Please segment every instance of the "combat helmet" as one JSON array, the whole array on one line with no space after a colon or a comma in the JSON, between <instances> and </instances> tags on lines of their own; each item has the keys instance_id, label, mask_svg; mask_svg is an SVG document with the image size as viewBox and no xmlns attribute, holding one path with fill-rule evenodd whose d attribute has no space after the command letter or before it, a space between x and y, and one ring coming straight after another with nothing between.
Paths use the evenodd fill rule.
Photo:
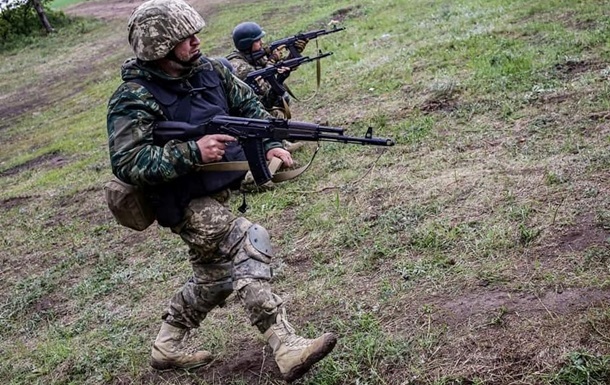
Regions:
<instances>
[{"instance_id":1,"label":"combat helmet","mask_svg":"<svg viewBox=\"0 0 610 385\"><path fill-rule=\"evenodd\" d=\"M199 13L183 0L150 0L143 3L133 11L128 22L128 39L133 51L138 59L146 61L156 60L165 57L179 43L188 37L198 32L205 26L205 22Z\"/></svg>"},{"instance_id":2,"label":"combat helmet","mask_svg":"<svg viewBox=\"0 0 610 385\"><path fill-rule=\"evenodd\" d=\"M240 51L250 51L253 43L258 40L265 36L265 32L262 29L257 23L253 22L244 22L237 25L232 32L232 36L235 47Z\"/></svg>"}]
</instances>

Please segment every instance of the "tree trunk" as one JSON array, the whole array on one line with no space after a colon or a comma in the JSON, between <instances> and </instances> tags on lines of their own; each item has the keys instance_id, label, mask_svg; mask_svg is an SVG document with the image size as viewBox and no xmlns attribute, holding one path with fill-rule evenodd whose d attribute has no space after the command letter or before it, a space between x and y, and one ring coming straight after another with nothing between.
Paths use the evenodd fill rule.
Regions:
<instances>
[{"instance_id":1,"label":"tree trunk","mask_svg":"<svg viewBox=\"0 0 610 385\"><path fill-rule=\"evenodd\" d=\"M48 19L45 12L40 0L29 0L29 1L31 5L36 11L42 25L48 33L50 33L55 32L55 31L48 20Z\"/></svg>"}]
</instances>

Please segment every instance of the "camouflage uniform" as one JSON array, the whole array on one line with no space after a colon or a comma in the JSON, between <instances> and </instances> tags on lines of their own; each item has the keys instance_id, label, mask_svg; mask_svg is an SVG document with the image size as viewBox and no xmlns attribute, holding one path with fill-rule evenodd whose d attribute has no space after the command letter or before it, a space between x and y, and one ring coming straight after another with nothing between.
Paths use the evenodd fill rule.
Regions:
<instances>
[{"instance_id":1,"label":"camouflage uniform","mask_svg":"<svg viewBox=\"0 0 610 385\"><path fill-rule=\"evenodd\" d=\"M286 319L281 299L270 290L272 252L268 233L263 227L231 213L227 205L233 180L229 172L198 173L197 168L204 160L196 140L179 141L175 136L161 142L155 138L154 128L156 121L171 120L199 125L204 124L215 115L235 115L253 118L269 118L268 114L251 89L232 75L229 69L218 61L184 54L186 48L197 47L198 41L194 36L205 24L200 15L183 0L148 0L133 11L128 24L130 44L138 59L124 62L121 73L123 81L109 101L107 120L111 164L114 174L125 182L139 186L151 199L159 224L170 227L188 245L193 274L183 288L172 297L151 350L151 366L157 370L190 369L204 365L213 359L212 353L204 350L190 351L184 344L188 329L196 328L211 310L222 303L234 290L242 301L253 325L257 326L272 349L274 358L285 380L289 382L299 378L332 350L337 340L334 334L326 333L315 339L307 339L297 335ZM276 142L266 142L267 149L282 146ZM223 160L230 160L228 143ZM161 68L176 76L170 78Z\"/></svg>"},{"instance_id":2,"label":"camouflage uniform","mask_svg":"<svg viewBox=\"0 0 610 385\"><path fill-rule=\"evenodd\" d=\"M235 290L249 313L252 322L264 332L274 320L274 316L282 300L271 292L268 282L271 276L268 265L272 253L265 255L256 251L243 251L248 244L247 230L253 225L244 218L235 217L227 207L229 192L223 191L213 196L205 196L194 199L189 203L182 222L170 230L180 235L189 247L190 261L193 268L193 276L171 300L162 317L170 324L188 328L197 328L209 311L221 303ZM152 127L156 121L167 119L161 106L147 89L133 80L139 78L169 80L167 76L150 64L137 60L129 60L124 63L121 74L123 81L109 101L107 121L111 163L114 174L125 182L140 186L145 189L171 182L177 178L195 173L196 166L201 165L201 157L195 141L180 142L173 140L161 147L154 144ZM211 63L201 58L185 79L212 65L220 73L229 108L243 116L253 118L265 118L269 116L249 87L234 78L226 68L216 61ZM251 270L243 269L236 273L236 268L241 262ZM282 146L278 142L267 143L269 148Z\"/></svg>"},{"instance_id":3,"label":"camouflage uniform","mask_svg":"<svg viewBox=\"0 0 610 385\"><path fill-rule=\"evenodd\" d=\"M240 80L245 80L248 74L254 71L273 65L269 60L267 56L263 56L259 59L255 61L248 60L247 54L236 50L227 56L233 68L233 72ZM283 119L287 118L285 108L279 104L282 98L288 99L286 95L277 95L269 83L265 81L261 81L259 85L260 91L260 100L265 107L274 117Z\"/></svg>"}]
</instances>

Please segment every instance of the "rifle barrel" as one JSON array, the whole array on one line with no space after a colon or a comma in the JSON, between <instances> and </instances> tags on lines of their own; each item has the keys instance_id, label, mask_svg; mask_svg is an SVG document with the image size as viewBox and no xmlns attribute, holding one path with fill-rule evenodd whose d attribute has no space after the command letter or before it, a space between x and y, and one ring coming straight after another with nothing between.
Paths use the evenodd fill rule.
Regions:
<instances>
[{"instance_id":1,"label":"rifle barrel","mask_svg":"<svg viewBox=\"0 0 610 385\"><path fill-rule=\"evenodd\" d=\"M394 142L391 138L387 138L369 137L371 138L363 137L355 137L340 135L327 135L321 134L318 138L322 141L329 141L348 144L376 145L377 146L394 146Z\"/></svg>"}]
</instances>

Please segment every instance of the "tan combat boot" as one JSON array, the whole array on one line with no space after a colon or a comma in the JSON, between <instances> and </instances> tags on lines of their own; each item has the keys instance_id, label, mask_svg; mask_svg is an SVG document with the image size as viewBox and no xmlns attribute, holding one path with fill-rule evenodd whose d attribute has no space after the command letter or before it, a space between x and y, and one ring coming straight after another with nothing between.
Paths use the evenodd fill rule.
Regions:
<instances>
[{"instance_id":1,"label":"tan combat boot","mask_svg":"<svg viewBox=\"0 0 610 385\"><path fill-rule=\"evenodd\" d=\"M212 359L212 355L207 351L198 351L191 353L184 350L183 341L188 330L189 329L179 328L165 322L164 321L153 345L152 350L150 365L157 370L165 370L178 368L185 369L192 369L209 363Z\"/></svg>"},{"instance_id":2,"label":"tan combat boot","mask_svg":"<svg viewBox=\"0 0 610 385\"><path fill-rule=\"evenodd\" d=\"M338 338L333 333L327 333L315 339L307 339L296 335L294 330L291 325L287 322L283 313L278 313L275 324L270 327L264 334L267 341L272 348L276 362L285 381L291 382L301 377L317 362L326 356L334 347Z\"/></svg>"},{"instance_id":3,"label":"tan combat boot","mask_svg":"<svg viewBox=\"0 0 610 385\"><path fill-rule=\"evenodd\" d=\"M282 141L284 147L288 152L293 153L295 152L304 146L306 144L303 142L292 142L285 140Z\"/></svg>"}]
</instances>

